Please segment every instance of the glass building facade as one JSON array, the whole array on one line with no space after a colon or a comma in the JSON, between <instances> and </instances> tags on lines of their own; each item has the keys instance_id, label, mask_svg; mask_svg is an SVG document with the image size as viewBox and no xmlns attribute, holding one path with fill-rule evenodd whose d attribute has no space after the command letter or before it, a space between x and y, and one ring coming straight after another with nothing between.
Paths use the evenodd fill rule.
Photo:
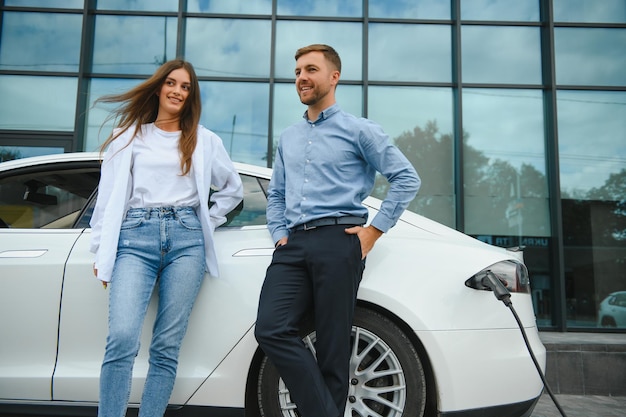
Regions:
<instances>
[{"instance_id":1,"label":"glass building facade","mask_svg":"<svg viewBox=\"0 0 626 417\"><path fill-rule=\"evenodd\" d=\"M219 134L234 161L271 167L274 145L282 130L302 117L305 107L299 103L294 86L294 53L299 47L316 42L333 45L342 57L343 71L336 98L343 109L378 122L416 167L424 185L409 209L492 244L505 247L522 246L532 279L534 304L539 327L544 330L626 331L626 29L626 0L319 0L312 2L289 0L0 0L0 160L43 154L97 150L113 127L106 120L110 107L92 104L97 97L129 89L150 75L164 61L181 56L194 64L200 80L203 106L202 123ZM374 194L383 196L387 186L381 179Z\"/></svg>"}]
</instances>

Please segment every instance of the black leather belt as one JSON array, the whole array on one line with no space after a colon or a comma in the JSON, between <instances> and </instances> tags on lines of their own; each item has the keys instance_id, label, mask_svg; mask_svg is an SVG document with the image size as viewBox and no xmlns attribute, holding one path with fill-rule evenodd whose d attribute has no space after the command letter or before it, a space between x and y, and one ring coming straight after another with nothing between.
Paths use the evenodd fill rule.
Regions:
<instances>
[{"instance_id":1,"label":"black leather belt","mask_svg":"<svg viewBox=\"0 0 626 417\"><path fill-rule=\"evenodd\" d=\"M318 227L334 225L362 225L366 222L365 218L356 216L344 216L342 217L329 217L317 219L306 223L295 226L292 230L295 231L308 230L313 229Z\"/></svg>"}]
</instances>

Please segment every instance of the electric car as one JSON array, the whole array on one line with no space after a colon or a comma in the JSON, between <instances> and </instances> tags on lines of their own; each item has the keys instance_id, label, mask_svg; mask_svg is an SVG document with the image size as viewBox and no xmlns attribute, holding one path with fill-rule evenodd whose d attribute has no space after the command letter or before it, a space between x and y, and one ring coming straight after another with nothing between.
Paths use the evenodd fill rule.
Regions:
<instances>
[{"instance_id":1,"label":"electric car","mask_svg":"<svg viewBox=\"0 0 626 417\"><path fill-rule=\"evenodd\" d=\"M530 280L520 251L491 246L424 217L407 211L370 253L359 292L353 328L349 398L344 416L418 417L423 416L529 416L544 388L539 372L545 368L545 349L539 338L530 295ZM75 153L21 159L0 163L0 413L32 412L62 415L94 415L98 400L98 382L107 331L108 292L93 275L89 221L97 194L100 164L99 153ZM272 170L236 163L245 188L244 201L214 233L219 260L220 277L206 276L182 346L177 378L168 409L170 415L199 412L205 416L277 417L300 416L280 376L253 337L259 292L274 246L265 224L266 192ZM141 348L134 367L130 407L137 408L147 369L147 353L155 310L153 299L143 330ZM315 330L309 322L302 325L302 341L315 353ZM365 202L372 219L382 202L370 197ZM513 305L519 321L503 301ZM540 366L533 366L532 351Z\"/></svg>"}]
</instances>

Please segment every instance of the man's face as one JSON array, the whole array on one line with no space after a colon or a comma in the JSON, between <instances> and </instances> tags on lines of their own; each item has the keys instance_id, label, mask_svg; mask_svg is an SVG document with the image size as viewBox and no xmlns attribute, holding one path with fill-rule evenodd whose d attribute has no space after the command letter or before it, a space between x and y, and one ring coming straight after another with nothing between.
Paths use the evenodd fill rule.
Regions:
<instances>
[{"instance_id":1,"label":"man's face","mask_svg":"<svg viewBox=\"0 0 626 417\"><path fill-rule=\"evenodd\" d=\"M302 103L309 106L314 106L321 103L323 104L325 99L330 98L334 99L334 90L339 78L339 71L333 69L331 65L325 58L322 52L314 51L301 56L296 62L296 66L295 71L296 79L295 83L298 94Z\"/></svg>"}]
</instances>

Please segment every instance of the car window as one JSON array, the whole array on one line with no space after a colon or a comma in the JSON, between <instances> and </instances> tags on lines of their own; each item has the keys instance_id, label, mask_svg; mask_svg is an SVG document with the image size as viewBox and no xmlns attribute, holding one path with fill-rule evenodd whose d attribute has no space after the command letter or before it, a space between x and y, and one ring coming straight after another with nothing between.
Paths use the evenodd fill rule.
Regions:
<instances>
[{"instance_id":1,"label":"car window","mask_svg":"<svg viewBox=\"0 0 626 417\"><path fill-rule=\"evenodd\" d=\"M267 200L265 191L270 180L268 180L248 175L241 175L244 191L244 200L237 208L227 215L227 222L220 227L237 227L255 225L266 225L266 210Z\"/></svg>"},{"instance_id":2,"label":"car window","mask_svg":"<svg viewBox=\"0 0 626 417\"><path fill-rule=\"evenodd\" d=\"M39 167L22 170L0 179L0 227L21 228L48 228L57 229L72 228L82 209L93 191L97 186L99 179L99 169L86 167L71 169L57 166L53 167Z\"/></svg>"},{"instance_id":3,"label":"car window","mask_svg":"<svg viewBox=\"0 0 626 417\"><path fill-rule=\"evenodd\" d=\"M626 294L616 294L609 302L609 304L614 305L621 307L626 307Z\"/></svg>"}]
</instances>

